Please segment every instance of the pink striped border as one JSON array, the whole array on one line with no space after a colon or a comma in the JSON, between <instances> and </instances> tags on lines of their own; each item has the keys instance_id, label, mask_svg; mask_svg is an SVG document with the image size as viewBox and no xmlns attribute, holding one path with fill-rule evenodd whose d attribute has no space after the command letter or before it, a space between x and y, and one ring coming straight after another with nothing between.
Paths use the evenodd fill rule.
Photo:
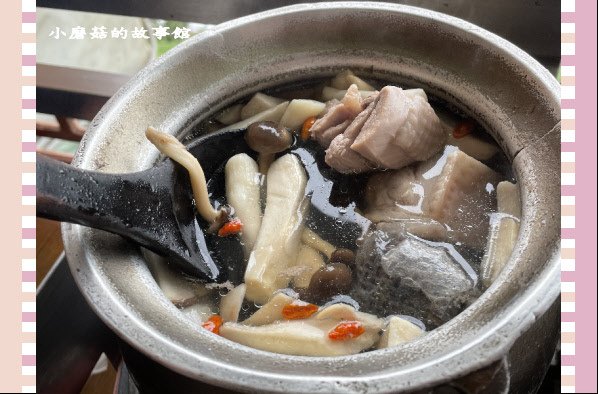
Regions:
<instances>
[{"instance_id":1,"label":"pink striped border","mask_svg":"<svg viewBox=\"0 0 598 394\"><path fill-rule=\"evenodd\" d=\"M575 53L575 24L572 20L575 1L567 3L562 1L561 44L562 57L561 62L561 124L562 131L561 144L561 225L562 229L561 240L561 380L561 392L575 392L575 321L574 314L576 305L575 300L575 196L572 188L575 184L575 153L573 144L575 140L575 110L574 106L575 90L575 67L568 58Z\"/></svg>"},{"instance_id":2,"label":"pink striped border","mask_svg":"<svg viewBox=\"0 0 598 394\"><path fill-rule=\"evenodd\" d=\"M561 392L596 392L596 207L596 18L596 1L561 0L561 105L562 109L561 160L561 220L562 226L561 269ZM575 83L583 80L583 84Z\"/></svg>"},{"instance_id":3,"label":"pink striped border","mask_svg":"<svg viewBox=\"0 0 598 394\"><path fill-rule=\"evenodd\" d=\"M35 0L22 0L22 14L21 23L22 29L21 78L21 116L22 120L21 141L21 166L22 170L21 203L22 220L21 229L21 364L22 381L21 386L21 392L36 392L36 302L35 298L36 286L36 263L35 259L36 237L35 194L35 157L36 145L35 122L36 115L35 66L36 61L35 10Z\"/></svg>"},{"instance_id":4,"label":"pink striped border","mask_svg":"<svg viewBox=\"0 0 598 394\"><path fill-rule=\"evenodd\" d=\"M583 79L588 88L595 87L596 3L571 0L562 0L562 75L562 166L561 171L562 185L562 238L561 261L562 272L561 375L562 392L596 392L596 289L595 285L596 269L595 223L584 223L584 217L576 217L576 210L584 204L583 197L592 199L587 207L594 206L589 215L584 205L584 215L588 221L595 220L595 194L587 193L587 197L577 193L576 176L582 180L583 167L576 170L576 153L581 155L584 145L590 152L596 145L595 89L588 108L587 133L576 135L576 122L582 122L582 113L576 114L576 110L582 110L576 100L576 78ZM21 354L22 392L35 392L35 252L35 47L35 1L22 0L22 121L22 216L22 291L21 295L22 323ZM581 54L576 56L576 42L580 48L587 38L587 55L595 57L588 64L588 74L582 73L585 61ZM593 153L594 166L587 166L588 157L583 157L585 167L590 169L583 181L595 179L595 149ZM580 256L585 245L590 247L583 256L587 264L576 266L576 253ZM581 296L583 279L588 280L589 294ZM577 231L586 224L590 234L586 237ZM589 324L575 325L583 319L578 313L582 310ZM584 340L584 346L576 348L576 337ZM588 33L574 30L586 26ZM583 241L587 241L576 246L576 241ZM583 87L579 86L579 94Z\"/></svg>"}]
</instances>

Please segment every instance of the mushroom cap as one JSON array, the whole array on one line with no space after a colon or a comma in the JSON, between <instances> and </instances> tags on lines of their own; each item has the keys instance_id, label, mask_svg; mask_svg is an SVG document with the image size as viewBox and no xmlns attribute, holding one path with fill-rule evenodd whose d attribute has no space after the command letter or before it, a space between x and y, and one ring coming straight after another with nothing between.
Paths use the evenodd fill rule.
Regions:
<instances>
[{"instance_id":1,"label":"mushroom cap","mask_svg":"<svg viewBox=\"0 0 598 394\"><path fill-rule=\"evenodd\" d=\"M271 154L280 152L290 147L292 143L292 135L286 128L278 126L275 122L265 121L250 124L245 135L245 139L251 149L259 153Z\"/></svg>"}]
</instances>

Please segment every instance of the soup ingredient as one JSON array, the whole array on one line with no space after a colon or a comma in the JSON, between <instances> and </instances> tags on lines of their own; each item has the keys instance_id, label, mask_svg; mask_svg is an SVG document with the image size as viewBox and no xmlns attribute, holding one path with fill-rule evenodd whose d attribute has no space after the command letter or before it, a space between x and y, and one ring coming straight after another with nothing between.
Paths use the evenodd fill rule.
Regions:
<instances>
[{"instance_id":1,"label":"soup ingredient","mask_svg":"<svg viewBox=\"0 0 598 394\"><path fill-rule=\"evenodd\" d=\"M198 303L184 308L180 310L186 318L195 325L199 326L206 321L210 317L213 315L212 310L210 306L202 303Z\"/></svg>"},{"instance_id":2,"label":"soup ingredient","mask_svg":"<svg viewBox=\"0 0 598 394\"><path fill-rule=\"evenodd\" d=\"M402 168L414 162L427 160L439 151L446 142L445 130L438 117L428 102L425 92L421 89L404 90L393 86L386 86L378 93L374 94L361 102L364 108L359 115L353 116L351 124L343 125L343 131L336 126L323 130L314 130L318 135L332 138L329 143L327 138L316 138L326 149L326 163L341 173L357 173L369 171L375 168L390 169ZM315 132L312 127L312 137Z\"/></svg>"},{"instance_id":3,"label":"soup ingredient","mask_svg":"<svg viewBox=\"0 0 598 394\"><path fill-rule=\"evenodd\" d=\"M341 72L334 77L331 82L331 87L338 89L348 89L351 85L355 84L358 89L362 90L371 91L375 90L375 88L360 78L356 76L351 70L346 70Z\"/></svg>"},{"instance_id":4,"label":"soup ingredient","mask_svg":"<svg viewBox=\"0 0 598 394\"><path fill-rule=\"evenodd\" d=\"M448 137L447 143L450 145L456 146L466 154L480 161L488 160L495 156L499 152L499 148L496 145L482 139L474 134L469 134L459 138L454 138L451 133Z\"/></svg>"},{"instance_id":5,"label":"soup ingredient","mask_svg":"<svg viewBox=\"0 0 598 394\"><path fill-rule=\"evenodd\" d=\"M322 100L327 101L337 99L335 100L340 100L346 95L348 88L342 90L327 86L322 89ZM360 96L364 99L369 97L378 92L373 89L371 90L359 90Z\"/></svg>"},{"instance_id":6,"label":"soup ingredient","mask_svg":"<svg viewBox=\"0 0 598 394\"><path fill-rule=\"evenodd\" d=\"M246 256L251 252L258 234L262 219L262 214L260 206L260 175L257 163L250 157L246 154L242 153L234 156L230 158L225 166L225 177L226 199L228 203L234 210L236 216L240 219L243 224L242 232L241 236Z\"/></svg>"},{"instance_id":7,"label":"soup ingredient","mask_svg":"<svg viewBox=\"0 0 598 394\"><path fill-rule=\"evenodd\" d=\"M221 237L225 237L227 236L239 234L242 230L243 226L242 222L238 219L234 219L225 223L218 231L218 235Z\"/></svg>"},{"instance_id":8,"label":"soup ingredient","mask_svg":"<svg viewBox=\"0 0 598 394\"><path fill-rule=\"evenodd\" d=\"M347 321L340 323L331 330L329 331L328 336L331 340L336 341L342 341L358 337L364 333L365 333L365 329L361 323L357 321Z\"/></svg>"},{"instance_id":9,"label":"soup ingredient","mask_svg":"<svg viewBox=\"0 0 598 394\"><path fill-rule=\"evenodd\" d=\"M475 123L470 119L469 119L458 123L453 130L452 136L456 139L462 138L472 133L475 126Z\"/></svg>"},{"instance_id":10,"label":"soup ingredient","mask_svg":"<svg viewBox=\"0 0 598 394\"><path fill-rule=\"evenodd\" d=\"M454 114L441 109L436 111L447 133L447 145L455 146L468 155L476 159L476 160L485 161L490 159L500 152L500 150L496 143L483 137L482 133L476 131L476 125L471 133L457 138L453 136L453 130L457 128L459 124L463 122L456 120Z\"/></svg>"},{"instance_id":11,"label":"soup ingredient","mask_svg":"<svg viewBox=\"0 0 598 394\"><path fill-rule=\"evenodd\" d=\"M223 323L223 322L222 318L218 315L213 315L206 321L202 324L202 327L207 330L215 334L219 335L220 333L220 329Z\"/></svg>"},{"instance_id":12,"label":"soup ingredient","mask_svg":"<svg viewBox=\"0 0 598 394\"><path fill-rule=\"evenodd\" d=\"M318 115L323 112L325 108L325 104L316 100L300 99L293 99L290 103L282 117L279 123L279 126L286 127L292 130L295 130L299 128L307 118Z\"/></svg>"},{"instance_id":13,"label":"soup ingredient","mask_svg":"<svg viewBox=\"0 0 598 394\"><path fill-rule=\"evenodd\" d=\"M301 241L305 244L322 253L329 258L336 249L333 245L323 239L316 233L308 227L305 227L302 233L301 237Z\"/></svg>"},{"instance_id":14,"label":"soup ingredient","mask_svg":"<svg viewBox=\"0 0 598 394\"><path fill-rule=\"evenodd\" d=\"M356 311L351 306L338 304L324 308L309 318L296 320L281 320L258 326L252 326L236 323L225 323L221 328L220 332L223 337L248 346L263 350L285 354L311 356L338 356L358 353L363 350L370 348L379 340L379 333L382 326L382 321L374 316ZM343 317L350 317L352 321L358 321L365 330L361 335L345 340L331 340L328 336L329 332L344 321Z\"/></svg>"},{"instance_id":15,"label":"soup ingredient","mask_svg":"<svg viewBox=\"0 0 598 394\"><path fill-rule=\"evenodd\" d=\"M305 245L301 245L297 259L296 266L292 268L293 274L293 287L298 288L307 288L309 285L313 274L321 268L325 266L325 263L320 252L309 246Z\"/></svg>"},{"instance_id":16,"label":"soup ingredient","mask_svg":"<svg viewBox=\"0 0 598 394\"><path fill-rule=\"evenodd\" d=\"M448 226L455 235L455 240L481 250L485 246L489 213L495 210L495 197L493 192L501 177L487 166L458 150L452 150L447 148L439 161L441 165L444 156L446 160L439 175L435 176L437 172L437 164L421 174L424 180L429 181L431 185L424 185L426 196L423 201L422 210L431 218ZM422 166L423 171L428 166Z\"/></svg>"},{"instance_id":17,"label":"soup ingredient","mask_svg":"<svg viewBox=\"0 0 598 394\"><path fill-rule=\"evenodd\" d=\"M305 192L307 177L304 169L297 156L286 154L275 161L270 168L267 175L266 204L261 227L253 250L250 255L245 274L245 282L247 286L247 299L254 302L265 303L277 289L286 288L290 279L287 275L281 275L287 268L294 265L299 251L301 235L307 207Z\"/></svg>"},{"instance_id":18,"label":"soup ingredient","mask_svg":"<svg viewBox=\"0 0 598 394\"><path fill-rule=\"evenodd\" d=\"M371 176L366 187L366 218L375 221L389 221L399 219L429 219L447 226L446 236L449 240L462 243L480 250L484 249L488 228L489 214L495 210L495 200L493 192L501 177L487 166L462 152L455 147L447 146L443 154L418 165L397 171L380 173ZM438 236L445 232L437 228L429 228Z\"/></svg>"},{"instance_id":19,"label":"soup ingredient","mask_svg":"<svg viewBox=\"0 0 598 394\"><path fill-rule=\"evenodd\" d=\"M302 141L305 141L309 139L310 135L310 128L312 127L316 120L316 116L311 116L305 120L302 126L300 133L300 137Z\"/></svg>"},{"instance_id":20,"label":"soup ingredient","mask_svg":"<svg viewBox=\"0 0 598 394\"><path fill-rule=\"evenodd\" d=\"M497 190L497 200L498 204L497 213L493 214L490 221L490 230L484 256L481 265L481 273L483 284L487 287L496 279L506 264L513 250L516 243L519 231L521 214L521 202L517 185L506 181L498 183Z\"/></svg>"},{"instance_id":21,"label":"soup ingredient","mask_svg":"<svg viewBox=\"0 0 598 394\"><path fill-rule=\"evenodd\" d=\"M230 291L226 295L221 298L220 305L220 314L222 318L222 321L227 322L227 321L236 322L238 319L239 315L245 295L246 288L245 284L241 284Z\"/></svg>"},{"instance_id":22,"label":"soup ingredient","mask_svg":"<svg viewBox=\"0 0 598 394\"><path fill-rule=\"evenodd\" d=\"M208 232L215 232L228 220L229 212L226 207L217 210L213 208L210 202L204 173L202 168L197 159L190 153L186 149L184 145L173 136L159 131L151 127L148 127L145 134L149 141L157 147L160 152L186 168L189 173L193 194L198 212L210 225Z\"/></svg>"},{"instance_id":23,"label":"soup ingredient","mask_svg":"<svg viewBox=\"0 0 598 394\"><path fill-rule=\"evenodd\" d=\"M258 166L261 173L266 174L270 165L274 159L276 153L278 153L289 148L293 141L292 135L286 128L278 126L275 122L264 122L253 123L249 126L245 135L245 140L251 149L259 153L258 160Z\"/></svg>"},{"instance_id":24,"label":"soup ingredient","mask_svg":"<svg viewBox=\"0 0 598 394\"><path fill-rule=\"evenodd\" d=\"M302 297L315 302L319 302L327 299L335 295L341 294L345 294L351 289L352 277L352 271L348 266L342 263L331 263L317 270L312 276L309 285L305 291L301 292Z\"/></svg>"},{"instance_id":25,"label":"soup ingredient","mask_svg":"<svg viewBox=\"0 0 598 394\"><path fill-rule=\"evenodd\" d=\"M282 315L284 319L289 320L305 319L309 317L318 311L318 306L313 304L304 302L299 300L296 300L291 303L284 306L282 310Z\"/></svg>"},{"instance_id":26,"label":"soup ingredient","mask_svg":"<svg viewBox=\"0 0 598 394\"><path fill-rule=\"evenodd\" d=\"M355 283L351 295L361 306L363 310L380 315L391 313L413 316L422 321L428 326L435 327L449 320L462 310L464 305L477 296L477 274L461 254L450 244L428 241L403 232L403 228L395 223L379 223L376 229L367 235L356 257Z\"/></svg>"},{"instance_id":27,"label":"soup ingredient","mask_svg":"<svg viewBox=\"0 0 598 394\"><path fill-rule=\"evenodd\" d=\"M404 319L397 316L390 316L387 327L385 328L377 347L379 349L396 346L413 340L423 335L424 331L416 325Z\"/></svg>"},{"instance_id":28,"label":"soup ingredient","mask_svg":"<svg viewBox=\"0 0 598 394\"><path fill-rule=\"evenodd\" d=\"M379 338L378 333L365 333L354 339L345 341L333 341L328 338L328 332L336 326L339 322L335 320L302 319L285 321L259 326L248 326L236 323L225 323L220 330L221 336L238 343L257 349L283 354L305 356L340 356L358 353L373 346Z\"/></svg>"},{"instance_id":29,"label":"soup ingredient","mask_svg":"<svg viewBox=\"0 0 598 394\"><path fill-rule=\"evenodd\" d=\"M252 97L246 105L241 108L240 113L240 118L244 120L249 118L267 110L271 109L284 102L285 100L267 95L259 92Z\"/></svg>"},{"instance_id":30,"label":"soup ingredient","mask_svg":"<svg viewBox=\"0 0 598 394\"><path fill-rule=\"evenodd\" d=\"M282 292L277 292L267 303L263 305L247 319L242 322L243 324L248 325L256 326L268 324L284 319L282 311L285 306L294 302L296 298Z\"/></svg>"},{"instance_id":31,"label":"soup ingredient","mask_svg":"<svg viewBox=\"0 0 598 394\"><path fill-rule=\"evenodd\" d=\"M415 89L408 91L392 86L386 86L380 92L375 107L352 144L351 149L382 168L393 169L399 169L417 161L425 161L441 150L445 143L446 137L440 121L427 101L425 93L420 89Z\"/></svg>"},{"instance_id":32,"label":"soup ingredient","mask_svg":"<svg viewBox=\"0 0 598 394\"><path fill-rule=\"evenodd\" d=\"M180 308L184 308L197 303L198 299L209 293L209 290L202 284L183 277L162 258L150 252L146 251L148 266L156 282L166 297L176 306Z\"/></svg>"},{"instance_id":33,"label":"soup ingredient","mask_svg":"<svg viewBox=\"0 0 598 394\"><path fill-rule=\"evenodd\" d=\"M336 170L342 173L358 173L370 171L376 167L376 165L355 151L351 149L351 147L366 122L372 113L377 103L378 96L372 96L371 101L367 106L351 123L344 132L336 136L331 142L325 154L325 160L327 164Z\"/></svg>"},{"instance_id":34,"label":"soup ingredient","mask_svg":"<svg viewBox=\"0 0 598 394\"><path fill-rule=\"evenodd\" d=\"M322 117L318 119L310 129L312 138L318 141L323 147L327 148L335 137L343 132L348 127L351 122L363 109L363 101L357 89L356 85L352 85L340 102L334 101L327 104L327 108Z\"/></svg>"},{"instance_id":35,"label":"soup ingredient","mask_svg":"<svg viewBox=\"0 0 598 394\"><path fill-rule=\"evenodd\" d=\"M230 125L240 121L241 119L241 114L242 104L238 104L227 108L219 114L216 118L216 120L225 125Z\"/></svg>"},{"instance_id":36,"label":"soup ingredient","mask_svg":"<svg viewBox=\"0 0 598 394\"><path fill-rule=\"evenodd\" d=\"M349 249L343 248L339 248L333 252L330 258L330 263L342 263L349 267L353 267L355 263L355 253Z\"/></svg>"},{"instance_id":37,"label":"soup ingredient","mask_svg":"<svg viewBox=\"0 0 598 394\"><path fill-rule=\"evenodd\" d=\"M245 129L253 123L260 122L270 121L271 122L278 123L289 105L289 101L285 101L267 110L258 113L248 118L223 128L219 131L234 130Z\"/></svg>"}]
</instances>

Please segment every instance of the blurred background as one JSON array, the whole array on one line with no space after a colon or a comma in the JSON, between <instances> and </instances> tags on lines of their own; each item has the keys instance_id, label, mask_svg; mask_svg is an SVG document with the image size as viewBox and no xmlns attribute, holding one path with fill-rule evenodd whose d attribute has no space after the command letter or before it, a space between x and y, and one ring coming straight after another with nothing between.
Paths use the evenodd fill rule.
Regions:
<instances>
[{"instance_id":1,"label":"blurred background","mask_svg":"<svg viewBox=\"0 0 598 394\"><path fill-rule=\"evenodd\" d=\"M46 154L66 162L70 162L89 123L105 102L130 78L147 64L193 35L198 34L211 25L269 9L308 1L270 0L182 0L172 1L150 0L37 0L37 48L36 64L37 96L37 111L36 128L38 153ZM124 368L119 366L118 350L110 347L113 337L88 308L73 282L64 258L58 222L37 219L38 342L38 389L42 389L45 383L59 384L62 392L81 391L85 393L124 393L137 391ZM404 0L390 2L417 6L438 11L467 20L501 36L525 50L559 78L560 48L560 0ZM560 370L557 356L540 392L560 392ZM61 322L74 316L77 322L65 328ZM76 363L76 370L69 369L65 357ZM143 32L147 38L134 38L133 34ZM161 37L158 33L165 29L168 34Z\"/></svg>"}]
</instances>

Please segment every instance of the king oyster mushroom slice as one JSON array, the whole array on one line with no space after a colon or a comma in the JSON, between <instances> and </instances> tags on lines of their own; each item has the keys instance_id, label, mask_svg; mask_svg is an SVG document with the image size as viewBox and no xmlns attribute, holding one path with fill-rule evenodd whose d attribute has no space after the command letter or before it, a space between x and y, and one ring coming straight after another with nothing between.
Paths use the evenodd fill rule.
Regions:
<instances>
[{"instance_id":1,"label":"king oyster mushroom slice","mask_svg":"<svg viewBox=\"0 0 598 394\"><path fill-rule=\"evenodd\" d=\"M181 309L182 314L184 315L186 319L198 326L208 320L213 314L211 307L208 304L198 303L185 308Z\"/></svg>"},{"instance_id":2,"label":"king oyster mushroom slice","mask_svg":"<svg viewBox=\"0 0 598 394\"><path fill-rule=\"evenodd\" d=\"M504 267L513 251L519 232L521 213L521 203L518 186L507 181L503 181L498 184L497 189L497 213L491 216L489 233L486 251L481 264L481 273L483 284L488 287L496 278Z\"/></svg>"},{"instance_id":3,"label":"king oyster mushroom slice","mask_svg":"<svg viewBox=\"0 0 598 394\"><path fill-rule=\"evenodd\" d=\"M250 124L264 121L279 122L287 108L290 102L286 101L271 108L256 114L255 115L228 126L219 130L219 131L236 130L243 129L247 128Z\"/></svg>"},{"instance_id":4,"label":"king oyster mushroom slice","mask_svg":"<svg viewBox=\"0 0 598 394\"><path fill-rule=\"evenodd\" d=\"M237 322L239 315L245 295L246 288L245 284L241 284L231 290L231 291L221 298L220 305L220 313L221 317L224 322Z\"/></svg>"},{"instance_id":5,"label":"king oyster mushroom slice","mask_svg":"<svg viewBox=\"0 0 598 394\"><path fill-rule=\"evenodd\" d=\"M324 110L326 105L322 102L306 99L295 99L290 102L280 121L280 126L294 130L299 128L305 120L311 117L320 115Z\"/></svg>"},{"instance_id":6,"label":"king oyster mushroom slice","mask_svg":"<svg viewBox=\"0 0 598 394\"><path fill-rule=\"evenodd\" d=\"M269 324L283 319L282 311L285 306L290 304L296 300L296 298L282 292L278 292L265 304L248 318L241 323L246 325L257 326Z\"/></svg>"},{"instance_id":7,"label":"king oyster mushroom slice","mask_svg":"<svg viewBox=\"0 0 598 394\"><path fill-rule=\"evenodd\" d=\"M247 286L247 300L259 303L266 303L276 290L286 288L290 279L283 271L295 264L300 245L300 240L307 211L308 203L305 193L307 178L304 168L297 157L291 154L286 154L275 161L270 167L267 176L266 204L261 227L253 250L250 255L245 274L245 282Z\"/></svg>"},{"instance_id":8,"label":"king oyster mushroom slice","mask_svg":"<svg viewBox=\"0 0 598 394\"><path fill-rule=\"evenodd\" d=\"M325 101L334 100L332 99L340 100L344 97L347 92L348 88L342 89L337 89L333 87L325 86L322 90L322 100ZM359 93L363 99L364 99L376 93L377 91L373 89L369 90L361 90L360 88Z\"/></svg>"},{"instance_id":9,"label":"king oyster mushroom slice","mask_svg":"<svg viewBox=\"0 0 598 394\"><path fill-rule=\"evenodd\" d=\"M195 304L199 299L211 291L202 284L188 279L169 266L165 259L149 251L144 250L144 254L150 270L156 282L166 297L177 307L186 307Z\"/></svg>"},{"instance_id":10,"label":"king oyster mushroom slice","mask_svg":"<svg viewBox=\"0 0 598 394\"><path fill-rule=\"evenodd\" d=\"M421 328L405 319L395 316L391 316L377 346L378 349L396 346L415 339L421 336L425 333Z\"/></svg>"},{"instance_id":11,"label":"king oyster mushroom slice","mask_svg":"<svg viewBox=\"0 0 598 394\"><path fill-rule=\"evenodd\" d=\"M346 70L341 72L334 77L331 82L331 87L338 89L348 89L354 83L358 88L360 90L370 91L375 90L375 88L360 78L356 76L351 70Z\"/></svg>"},{"instance_id":12,"label":"king oyster mushroom slice","mask_svg":"<svg viewBox=\"0 0 598 394\"><path fill-rule=\"evenodd\" d=\"M240 219L243 224L241 236L246 256L247 257L253 248L261 225L260 188L260 175L257 163L250 157L247 154L241 153L230 158L225 166L225 178L226 198L228 203L234 210L236 216Z\"/></svg>"},{"instance_id":13,"label":"king oyster mushroom slice","mask_svg":"<svg viewBox=\"0 0 598 394\"><path fill-rule=\"evenodd\" d=\"M366 330L363 334L355 338L341 341L334 341L328 338L329 331L336 327L342 321L330 319L321 320L312 319L284 321L261 326L249 326L237 323L225 323L220 329L220 336L244 345L261 350L290 355L311 356L339 356L355 354L372 347L379 339L379 333Z\"/></svg>"},{"instance_id":14,"label":"king oyster mushroom slice","mask_svg":"<svg viewBox=\"0 0 598 394\"><path fill-rule=\"evenodd\" d=\"M216 115L216 120L225 125L230 125L240 121L241 119L241 114L242 104L237 104L227 108L221 112L217 117Z\"/></svg>"},{"instance_id":15,"label":"king oyster mushroom slice","mask_svg":"<svg viewBox=\"0 0 598 394\"><path fill-rule=\"evenodd\" d=\"M439 109L435 109L435 111L447 133L447 145L457 146L462 151L468 155L478 160L482 161L491 159L495 154L499 152L497 145L481 138L475 133L468 134L459 138L455 138L453 135L453 131L458 123L452 113L447 110Z\"/></svg>"},{"instance_id":16,"label":"king oyster mushroom slice","mask_svg":"<svg viewBox=\"0 0 598 394\"><path fill-rule=\"evenodd\" d=\"M252 97L246 105L241 108L240 113L240 119L246 119L250 118L255 115L277 106L286 100L274 97L258 92Z\"/></svg>"},{"instance_id":17,"label":"king oyster mushroom slice","mask_svg":"<svg viewBox=\"0 0 598 394\"><path fill-rule=\"evenodd\" d=\"M293 285L297 288L307 288L309 285L313 274L321 268L325 266L325 262L320 252L309 246L305 245L301 245L297 258L296 265L292 267L293 277Z\"/></svg>"},{"instance_id":18,"label":"king oyster mushroom slice","mask_svg":"<svg viewBox=\"0 0 598 394\"><path fill-rule=\"evenodd\" d=\"M321 309L314 317L316 320L329 320L352 321L357 321L361 322L366 330L377 333L382 329L384 322L383 320L372 314L357 311L353 306L342 303L337 303Z\"/></svg>"},{"instance_id":19,"label":"king oyster mushroom slice","mask_svg":"<svg viewBox=\"0 0 598 394\"><path fill-rule=\"evenodd\" d=\"M299 320L285 321L279 321L259 326L249 326L242 324L235 324L225 323L220 330L220 335L236 342L259 349L284 354L312 356L338 356L358 353L375 345L379 339L379 334L383 324L382 320L372 315L359 312L350 306L343 304L335 304L323 309L311 318ZM345 340L335 341L328 338L328 333L343 321L358 321L364 326L365 332L357 337Z\"/></svg>"}]
</instances>

